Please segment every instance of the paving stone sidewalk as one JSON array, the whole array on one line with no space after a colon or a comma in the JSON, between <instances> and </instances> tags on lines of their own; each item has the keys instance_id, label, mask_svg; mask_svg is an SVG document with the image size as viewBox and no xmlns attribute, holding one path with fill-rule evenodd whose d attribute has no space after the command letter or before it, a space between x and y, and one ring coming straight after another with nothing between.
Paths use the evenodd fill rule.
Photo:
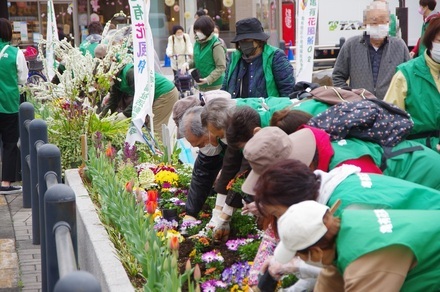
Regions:
<instances>
[{"instance_id":1,"label":"paving stone sidewalk","mask_svg":"<svg viewBox=\"0 0 440 292\"><path fill-rule=\"evenodd\" d=\"M32 245L32 221L30 208L23 208L23 201L22 194L16 194L14 195L0 195L0 292L31 291L41 292L41 266L40 245Z\"/></svg>"}]
</instances>

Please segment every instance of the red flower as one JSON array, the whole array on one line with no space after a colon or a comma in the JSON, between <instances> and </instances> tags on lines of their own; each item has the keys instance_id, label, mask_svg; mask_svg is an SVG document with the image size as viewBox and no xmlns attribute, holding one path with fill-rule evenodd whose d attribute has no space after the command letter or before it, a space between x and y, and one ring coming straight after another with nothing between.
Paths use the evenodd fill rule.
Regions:
<instances>
[{"instance_id":1,"label":"red flower","mask_svg":"<svg viewBox=\"0 0 440 292\"><path fill-rule=\"evenodd\" d=\"M170 238L169 245L170 249L173 250L178 250L179 248L179 240L177 236L173 236Z\"/></svg>"},{"instance_id":2,"label":"red flower","mask_svg":"<svg viewBox=\"0 0 440 292\"><path fill-rule=\"evenodd\" d=\"M148 197L147 201L152 201L157 202L158 198L158 190L149 190L147 191Z\"/></svg>"},{"instance_id":3,"label":"red flower","mask_svg":"<svg viewBox=\"0 0 440 292\"><path fill-rule=\"evenodd\" d=\"M157 202L155 201L149 201L149 199L146 203L146 209L149 214L154 214L157 208Z\"/></svg>"}]
</instances>

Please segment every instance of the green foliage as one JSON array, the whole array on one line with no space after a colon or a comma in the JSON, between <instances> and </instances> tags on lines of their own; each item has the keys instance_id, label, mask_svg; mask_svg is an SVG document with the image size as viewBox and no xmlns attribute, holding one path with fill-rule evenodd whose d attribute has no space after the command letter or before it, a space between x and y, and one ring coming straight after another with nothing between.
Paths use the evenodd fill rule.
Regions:
<instances>
[{"instance_id":1,"label":"green foliage","mask_svg":"<svg viewBox=\"0 0 440 292\"><path fill-rule=\"evenodd\" d=\"M238 252L240 257L243 261L253 261L257 253L261 240L255 240L247 244L239 246L238 248Z\"/></svg>"},{"instance_id":2,"label":"green foliage","mask_svg":"<svg viewBox=\"0 0 440 292\"><path fill-rule=\"evenodd\" d=\"M298 281L297 277L293 274L289 274L291 275L287 275L283 277L282 276L281 283L281 287L283 288L287 288L291 286L297 282Z\"/></svg>"},{"instance_id":3,"label":"green foliage","mask_svg":"<svg viewBox=\"0 0 440 292\"><path fill-rule=\"evenodd\" d=\"M249 235L253 235L258 233L258 230L255 217L247 215L243 215L239 212L234 212L234 213L231 220L231 229L236 230L237 232L237 237L246 237Z\"/></svg>"},{"instance_id":4,"label":"green foliage","mask_svg":"<svg viewBox=\"0 0 440 292\"><path fill-rule=\"evenodd\" d=\"M152 217L145 216L142 206L135 203L134 197L124 191L124 187L120 181L115 179L115 167L114 162L110 160L102 154L97 153L91 155L87 165L88 173L92 179L91 192L100 194L97 197L101 206L100 213L103 223L112 226L116 232L120 233L126 244L126 249L120 249L125 252L123 257L131 264L126 263L125 266L128 266L132 273L138 273L137 266L141 267L141 274L147 281L144 287L144 291L179 291L181 286L188 281L189 271L182 275L179 275L177 267L177 258L157 235L153 228L154 224Z\"/></svg>"}]
</instances>

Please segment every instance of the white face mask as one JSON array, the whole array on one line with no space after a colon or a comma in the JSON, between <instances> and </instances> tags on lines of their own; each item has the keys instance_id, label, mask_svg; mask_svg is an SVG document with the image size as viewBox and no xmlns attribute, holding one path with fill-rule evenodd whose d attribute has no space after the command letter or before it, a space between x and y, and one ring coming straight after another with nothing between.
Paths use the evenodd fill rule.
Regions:
<instances>
[{"instance_id":1,"label":"white face mask","mask_svg":"<svg viewBox=\"0 0 440 292\"><path fill-rule=\"evenodd\" d=\"M176 35L177 39L183 39L183 35L177 35L177 37Z\"/></svg>"},{"instance_id":2,"label":"white face mask","mask_svg":"<svg viewBox=\"0 0 440 292\"><path fill-rule=\"evenodd\" d=\"M196 32L196 35L199 40L203 40L206 38L206 34L205 36L202 32Z\"/></svg>"},{"instance_id":3,"label":"white face mask","mask_svg":"<svg viewBox=\"0 0 440 292\"><path fill-rule=\"evenodd\" d=\"M432 44L432 48L430 52L431 57L435 62L440 63L440 43L437 43L433 42Z\"/></svg>"},{"instance_id":4,"label":"white face mask","mask_svg":"<svg viewBox=\"0 0 440 292\"><path fill-rule=\"evenodd\" d=\"M370 36L370 38L375 39L381 39L385 38L388 34L389 30L389 24L381 24L379 25L367 25L366 30L367 28L367 32Z\"/></svg>"},{"instance_id":5,"label":"white face mask","mask_svg":"<svg viewBox=\"0 0 440 292\"><path fill-rule=\"evenodd\" d=\"M424 8L421 6L419 6L418 13L422 15L424 15Z\"/></svg>"},{"instance_id":6,"label":"white face mask","mask_svg":"<svg viewBox=\"0 0 440 292\"><path fill-rule=\"evenodd\" d=\"M204 147L199 149L199 151L207 156L215 156L221 153L222 149L222 148L219 144L217 147L212 145L213 144L206 144Z\"/></svg>"}]
</instances>

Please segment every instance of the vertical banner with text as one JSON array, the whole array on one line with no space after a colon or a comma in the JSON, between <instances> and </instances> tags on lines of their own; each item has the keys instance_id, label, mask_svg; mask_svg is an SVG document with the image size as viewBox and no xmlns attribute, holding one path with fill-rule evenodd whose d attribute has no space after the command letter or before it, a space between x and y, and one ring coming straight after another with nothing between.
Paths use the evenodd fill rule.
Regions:
<instances>
[{"instance_id":1,"label":"vertical banner with text","mask_svg":"<svg viewBox=\"0 0 440 292\"><path fill-rule=\"evenodd\" d=\"M47 31L46 42L47 40L46 47L46 63L47 61L46 67L48 80L52 80L55 74L56 68L57 68L56 61L54 57L54 48L55 44L54 41L58 39L58 33L53 2L52 0L48 0L47 5Z\"/></svg>"},{"instance_id":2,"label":"vertical banner with text","mask_svg":"<svg viewBox=\"0 0 440 292\"><path fill-rule=\"evenodd\" d=\"M297 9L298 13L296 48L296 81L305 81L310 82L312 81L312 77L314 62L314 47L316 35L316 28L318 12L318 0L299 0Z\"/></svg>"},{"instance_id":3,"label":"vertical banner with text","mask_svg":"<svg viewBox=\"0 0 440 292\"><path fill-rule=\"evenodd\" d=\"M154 50L152 32L149 23L150 0L129 0L130 7L133 43L134 67L135 88L132 112L132 121L126 137L126 142L132 145L137 141L150 143L154 145L153 141L145 137L142 132L142 128L145 122L146 115L149 115L150 119L151 137L153 137L153 125L152 121L153 115L152 110L152 106L154 99L154 86L155 82L154 67Z\"/></svg>"}]
</instances>

